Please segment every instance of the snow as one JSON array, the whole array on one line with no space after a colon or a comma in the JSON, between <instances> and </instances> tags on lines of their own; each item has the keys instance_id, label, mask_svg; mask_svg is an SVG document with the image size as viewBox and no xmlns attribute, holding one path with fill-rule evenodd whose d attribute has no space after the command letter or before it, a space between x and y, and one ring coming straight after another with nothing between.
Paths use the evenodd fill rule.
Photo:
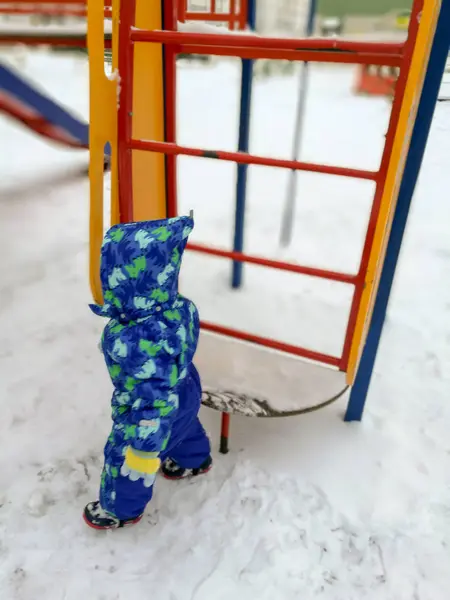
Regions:
<instances>
[{"instance_id":1,"label":"snow","mask_svg":"<svg viewBox=\"0 0 450 600\"><path fill-rule=\"evenodd\" d=\"M142 598L165 600L291 599L358 600L447 600L450 581L448 550L450 542L450 404L450 287L449 189L450 111L448 103L439 103L414 205L365 417L361 425L342 422L345 399L313 414L283 419L232 418L231 454L223 456L214 451L215 467L209 476L190 482L160 482L141 526L101 535L86 528L79 517L84 504L97 496L103 444L108 432L110 383L97 347L102 321L90 313L87 268L88 230L88 181L78 173L87 165L87 153L53 147L1 117L0 244L0 405L0 597L4 600L79 600L116 600ZM245 268L245 287L235 294L228 290L230 266L222 260L186 255L182 289L197 302L205 320L214 320L329 352L339 350L349 298L347 287L290 274L274 275L259 267ZM294 245L283 251L277 245L287 175L278 169L249 168L247 251L350 271L356 268L373 187L369 183L301 173L299 182ZM371 169L378 166L389 110L386 100L358 98L351 94L354 73L351 68L313 67L302 159ZM233 61L204 66L179 65L179 143L234 150L237 136L238 70ZM234 166L213 161L180 158L180 211L194 209L197 224L193 240L229 247L232 241ZM258 81L255 86L251 149L261 154L287 157L290 153L297 81L295 74ZM37 52L26 55L24 71L63 103L88 118L87 67L82 57ZM218 414L204 408L201 417L218 448Z\"/></svg>"},{"instance_id":2,"label":"snow","mask_svg":"<svg viewBox=\"0 0 450 600\"><path fill-rule=\"evenodd\" d=\"M112 66L108 64L105 70L107 79L112 82L116 82L116 106L117 112L120 108L120 104L121 84L121 77L118 69L111 70Z\"/></svg>"}]
</instances>

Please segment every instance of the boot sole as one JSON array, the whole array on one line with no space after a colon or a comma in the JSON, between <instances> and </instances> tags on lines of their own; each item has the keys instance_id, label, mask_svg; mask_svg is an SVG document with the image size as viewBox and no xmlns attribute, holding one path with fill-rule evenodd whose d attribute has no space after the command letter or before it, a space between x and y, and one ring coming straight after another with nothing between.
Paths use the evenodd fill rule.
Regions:
<instances>
[{"instance_id":1,"label":"boot sole","mask_svg":"<svg viewBox=\"0 0 450 600\"><path fill-rule=\"evenodd\" d=\"M142 519L143 515L140 516L133 520L128 521L123 524L123 525L118 527L114 525L106 527L96 525L89 521L85 514L83 514L83 519L86 524L87 525L91 528L98 531L101 530L107 530L123 528L139 523Z\"/></svg>"},{"instance_id":2,"label":"boot sole","mask_svg":"<svg viewBox=\"0 0 450 600\"><path fill-rule=\"evenodd\" d=\"M211 466L195 475L189 475L176 477L172 477L167 475L163 472L161 472L162 476L167 480L172 481L179 481L185 479L194 478L199 476L204 475L211 471L212 467L212 464Z\"/></svg>"}]
</instances>

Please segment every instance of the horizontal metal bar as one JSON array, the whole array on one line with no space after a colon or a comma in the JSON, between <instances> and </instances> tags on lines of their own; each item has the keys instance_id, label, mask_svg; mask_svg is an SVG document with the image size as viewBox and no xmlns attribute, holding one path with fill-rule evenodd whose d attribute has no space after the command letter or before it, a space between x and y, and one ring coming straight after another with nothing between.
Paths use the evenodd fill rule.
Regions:
<instances>
[{"instance_id":1,"label":"horizontal metal bar","mask_svg":"<svg viewBox=\"0 0 450 600\"><path fill-rule=\"evenodd\" d=\"M231 337L237 339L273 349L307 359L337 367L339 366L340 358L335 357L311 350L256 335L242 331L203 321L202 320L200 324L203 329L217 334Z\"/></svg>"},{"instance_id":2,"label":"horizontal metal bar","mask_svg":"<svg viewBox=\"0 0 450 600\"><path fill-rule=\"evenodd\" d=\"M231 259L240 262L254 264L279 270L296 273L318 278L330 280L342 283L351 284L355 285L357 281L357 274L352 275L333 271L299 265L283 261L279 261L232 251L225 250L194 243L190 243L186 246L191 251L214 256Z\"/></svg>"},{"instance_id":3,"label":"horizontal metal bar","mask_svg":"<svg viewBox=\"0 0 450 600\"><path fill-rule=\"evenodd\" d=\"M0 14L21 15L37 15L66 16L72 16L83 17L87 16L87 0L52 0L54 1L45 0L41 2L34 0L0 0ZM105 0L105 17L110 18L112 15L112 4L111 0Z\"/></svg>"},{"instance_id":4,"label":"horizontal metal bar","mask_svg":"<svg viewBox=\"0 0 450 600\"><path fill-rule=\"evenodd\" d=\"M50 5L46 8L44 4L43 8L39 5L27 5L14 7L4 6L0 5L0 14L19 15L36 15L43 14L53 16L86 16L87 13L85 8L74 8L54 7Z\"/></svg>"},{"instance_id":5,"label":"horizontal metal bar","mask_svg":"<svg viewBox=\"0 0 450 600\"><path fill-rule=\"evenodd\" d=\"M182 44L174 46L177 53L203 55L235 57L243 59L259 60L257 59L277 60L300 61L322 63L355 64L362 64L378 66L400 67L402 62L402 56L364 53L334 52L328 51L289 50L283 49L278 50L272 49L266 49L235 47L218 47L199 45Z\"/></svg>"},{"instance_id":6,"label":"horizontal metal bar","mask_svg":"<svg viewBox=\"0 0 450 600\"><path fill-rule=\"evenodd\" d=\"M9 32L0 32L0 46L15 43L31 46L47 45L61 47L77 47L86 48L87 40L86 34L66 35L68 34L37 34L11 31ZM104 45L105 49L111 49L111 37L109 34L109 39L105 37Z\"/></svg>"},{"instance_id":7,"label":"horizontal metal bar","mask_svg":"<svg viewBox=\"0 0 450 600\"><path fill-rule=\"evenodd\" d=\"M130 143L130 148L136 150L144 150L163 153L167 155L182 155L222 160L240 164L268 166L282 168L292 169L310 172L375 181L378 175L377 172L349 168L324 165L283 159L269 158L253 155L242 152L231 152L200 149L185 147L172 143L158 142L146 140L137 140L133 139Z\"/></svg>"},{"instance_id":8,"label":"horizontal metal bar","mask_svg":"<svg viewBox=\"0 0 450 600\"><path fill-rule=\"evenodd\" d=\"M36 5L41 6L45 8L46 5L87 5L87 0L0 0L0 4L17 5ZM112 4L112 0L104 0L104 5L110 7Z\"/></svg>"},{"instance_id":9,"label":"horizontal metal bar","mask_svg":"<svg viewBox=\"0 0 450 600\"><path fill-rule=\"evenodd\" d=\"M0 6L0 14L13 15L34 15L57 16L62 16L87 17L87 11L84 7L78 9L74 8L54 7L50 6L46 8L41 5L35 7L28 5L24 6L20 6L16 8L11 8ZM104 14L105 18L112 18L112 8L105 8Z\"/></svg>"},{"instance_id":10,"label":"horizontal metal bar","mask_svg":"<svg viewBox=\"0 0 450 600\"><path fill-rule=\"evenodd\" d=\"M130 33L130 40L137 42L150 42L179 45L184 44L190 44L217 47L251 48L280 50L307 51L350 52L354 54L363 53L402 56L404 43L370 42L349 41L332 38L315 39L307 38L297 39L268 37L240 34L205 34L170 31L154 31L134 29Z\"/></svg>"}]
</instances>

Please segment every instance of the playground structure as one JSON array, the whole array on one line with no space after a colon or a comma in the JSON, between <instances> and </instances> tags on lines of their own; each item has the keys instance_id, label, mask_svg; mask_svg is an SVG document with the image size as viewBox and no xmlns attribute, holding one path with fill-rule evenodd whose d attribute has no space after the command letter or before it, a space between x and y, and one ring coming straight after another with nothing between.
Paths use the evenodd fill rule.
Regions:
<instances>
[{"instance_id":1,"label":"playground structure","mask_svg":"<svg viewBox=\"0 0 450 600\"><path fill-rule=\"evenodd\" d=\"M441 77L448 48L445 29L450 3L427 0L415 0L406 43L376 43L313 39L295 40L258 37L177 32L177 22L188 18L176 2L169 1L149 7L141 0L113 4L113 66L120 74L119 108L116 101L116 83L102 79L103 65L102 29L103 9L89 0L89 38L91 57L92 138L91 203L91 285L96 302L102 302L99 278L99 258L103 227L103 190L100 168L95 165L104 143L111 140L113 151L112 215L116 222L177 215L176 156L183 155L236 162L238 166L238 205L240 187L245 186L245 166L255 164L365 179L376 182L376 190L359 271L355 274L332 272L248 255L239 250L230 251L197 244L187 245L191 251L243 263L248 263L351 284L355 290L341 357L329 356L211 323L202 322L203 332L196 360L205 384L205 402L215 408L262 416L296 414L324 406L352 387L346 418L350 420L361 418L374 361L369 358L378 342L386 306L380 306L392 281L396 259L388 250L399 238L400 225L392 226L394 219L411 199L412 189L404 190L415 179L432 115L428 104L437 98L436 83ZM239 57L244 60L241 104L249 105L251 83L245 79L245 65L257 58L343 63L384 65L400 69L380 170L374 172L248 155L248 124L241 124L239 152L182 147L176 144L176 93L175 58L178 52ZM429 110L428 118L415 124L426 73L433 91L423 95L422 111ZM415 137L424 137L422 147L409 157L416 165L405 168L414 130ZM229 416L226 412L222 427L222 451L227 449ZM255 4L247 2L247 21L251 29L255 19ZM284 399L275 411L266 399ZM151 181L154 202L149 206L147 189ZM438 56L429 61L433 42ZM403 176L403 195L397 205ZM151 103L152 115L143 109ZM445 55L441 49L447 44Z\"/></svg>"},{"instance_id":2,"label":"playground structure","mask_svg":"<svg viewBox=\"0 0 450 600\"><path fill-rule=\"evenodd\" d=\"M351 388L345 420L358 420L362 417L410 203L422 159L448 51L450 36L450 0L415 0L406 43L355 42L336 39L282 39L230 34L192 33L177 31L177 23L200 18L191 16L182 1L112 0L112 67L115 77L107 79L104 69L104 6L96 0L88 0L88 40L90 67L90 181L91 203L90 226L90 281L95 302L102 303L99 269L100 251L104 229L103 151L106 143L111 144L111 223L154 219L177 215L177 157L181 155L235 162L238 170L236 216L243 217L233 251L189 243L190 251L232 261L234 283L238 282L239 268L244 263L353 285L354 291L347 329L340 356L331 356L208 322L202 322L202 335L196 359L205 387L204 404L223 411L221 451L227 451L230 412L267 417L298 414L326 406ZM261 58L313 62L382 65L400 69L380 169L371 171L250 155L248 151L252 61ZM244 231L246 168L252 164L374 181L376 188L358 273L346 274L255 256L244 253ZM238 152L182 147L176 143L176 54L191 53L242 58L241 117ZM213 1L210 14L203 13L200 20L229 23L229 29L253 27L255 20L255 1L240 2L239 19L235 10L237 3L230 1L230 13L217 15Z\"/></svg>"}]
</instances>

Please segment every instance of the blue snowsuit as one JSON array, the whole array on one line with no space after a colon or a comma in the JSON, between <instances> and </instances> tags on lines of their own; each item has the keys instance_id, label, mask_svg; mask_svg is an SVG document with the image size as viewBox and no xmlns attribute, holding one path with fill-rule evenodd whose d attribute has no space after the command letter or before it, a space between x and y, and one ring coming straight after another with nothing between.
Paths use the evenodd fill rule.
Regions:
<instances>
[{"instance_id":1,"label":"blue snowsuit","mask_svg":"<svg viewBox=\"0 0 450 600\"><path fill-rule=\"evenodd\" d=\"M193 226L192 218L181 217L157 221L122 224L113 227L105 234L101 256L101 279L105 305L91 305L92 312L110 318L103 332L101 346L113 385L112 410L113 427L104 449L105 461L101 479L100 500L102 508L120 519L130 519L141 515L152 496L153 485L160 462L169 456L183 468L198 468L210 454L210 443L197 417L201 400L201 381L192 361L197 347L199 332L199 318L195 304L178 294L178 278L182 255ZM151 467L140 470L135 464Z\"/></svg>"}]
</instances>

